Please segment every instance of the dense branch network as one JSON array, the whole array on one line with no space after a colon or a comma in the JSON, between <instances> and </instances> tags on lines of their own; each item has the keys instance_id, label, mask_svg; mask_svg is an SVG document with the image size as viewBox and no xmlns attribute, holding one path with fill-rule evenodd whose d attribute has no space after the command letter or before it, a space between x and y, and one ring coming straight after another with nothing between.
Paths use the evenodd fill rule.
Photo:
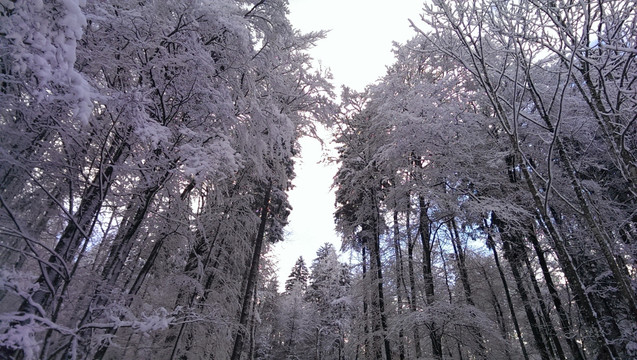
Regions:
<instances>
[{"instance_id":1,"label":"dense branch network","mask_svg":"<svg viewBox=\"0 0 637 360\"><path fill-rule=\"evenodd\" d=\"M637 357L637 114L636 15L634 2L621 0L582 2L525 0L509 1L426 1L410 42L394 47L395 61L380 80L360 93L344 88L337 106L325 75L312 69L307 51L324 33L301 34L290 25L286 0L192 1L4 1L0 8L0 359L388 359L621 359ZM299 258L283 286L279 286L270 245L283 239L291 208L287 195L293 180L299 137L315 134L316 122L330 125L337 147L335 224L343 239L340 251L328 242L318 249L314 260Z\"/></svg>"}]
</instances>

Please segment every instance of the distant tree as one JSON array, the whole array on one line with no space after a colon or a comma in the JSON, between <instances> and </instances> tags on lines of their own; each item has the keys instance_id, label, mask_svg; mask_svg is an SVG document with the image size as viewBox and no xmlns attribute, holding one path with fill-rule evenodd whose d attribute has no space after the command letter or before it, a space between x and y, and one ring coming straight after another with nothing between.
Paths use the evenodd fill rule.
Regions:
<instances>
[{"instance_id":1,"label":"distant tree","mask_svg":"<svg viewBox=\"0 0 637 360\"><path fill-rule=\"evenodd\" d=\"M350 295L351 287L351 276L348 265L339 262L336 250L332 244L326 243L317 250L317 257L312 261L309 285L306 294L306 298L312 305L316 312L315 317L317 321L314 325L315 337L315 355L317 359L343 359L345 355L345 339L349 332L349 328L352 316L353 306Z\"/></svg>"},{"instance_id":2,"label":"distant tree","mask_svg":"<svg viewBox=\"0 0 637 360\"><path fill-rule=\"evenodd\" d=\"M297 260L291 271L285 284L285 288L286 292L291 292L293 289L298 287L303 293L307 290L307 288L309 277L309 271L302 256L300 256Z\"/></svg>"},{"instance_id":3,"label":"distant tree","mask_svg":"<svg viewBox=\"0 0 637 360\"><path fill-rule=\"evenodd\" d=\"M278 321L281 334L280 348L277 354L277 358L308 358L308 354L312 354L313 345L314 325L316 318L315 310L312 304L306 300L307 283L309 276L309 272L302 257L299 257L290 274L286 282L286 291L280 298L279 305L279 316Z\"/></svg>"}]
</instances>

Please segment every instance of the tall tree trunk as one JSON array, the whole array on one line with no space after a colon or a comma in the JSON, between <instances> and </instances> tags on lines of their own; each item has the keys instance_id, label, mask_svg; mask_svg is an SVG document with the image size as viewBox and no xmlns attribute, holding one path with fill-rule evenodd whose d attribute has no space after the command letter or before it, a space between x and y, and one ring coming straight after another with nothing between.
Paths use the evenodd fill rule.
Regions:
<instances>
[{"instance_id":1,"label":"tall tree trunk","mask_svg":"<svg viewBox=\"0 0 637 360\"><path fill-rule=\"evenodd\" d=\"M248 275L248 280L243 297L239 322L239 326L235 335L233 349L231 357L232 360L240 360L241 355L246 334L246 329L250 304L257 279L262 248L268 216L272 186L270 183L265 190L263 203L261 210L261 215L259 229L254 242L251 265Z\"/></svg>"},{"instance_id":2,"label":"tall tree trunk","mask_svg":"<svg viewBox=\"0 0 637 360\"><path fill-rule=\"evenodd\" d=\"M575 338L576 334L572 331L568 315L562 304L561 299L554 284L544 255L544 251L541 247L533 228L531 228L528 236L529 240L533 246L548 289L555 308L558 314L559 321L567 343L574 359L579 360L584 360L584 357Z\"/></svg>"},{"instance_id":3,"label":"tall tree trunk","mask_svg":"<svg viewBox=\"0 0 637 360\"><path fill-rule=\"evenodd\" d=\"M505 257L508 261L515 281L518 292L522 301L525 312L538 350L543 360L550 360L549 352L544 342L541 331L536 318L526 289L520 271L522 265L520 260L523 245L518 242L521 240L516 238L516 234L510 234L511 229L508 228L505 223L498 218L494 213L492 219L494 225L498 228L502 242Z\"/></svg>"},{"instance_id":4,"label":"tall tree trunk","mask_svg":"<svg viewBox=\"0 0 637 360\"><path fill-rule=\"evenodd\" d=\"M553 344L557 356L562 360L566 359L559 339L548 310L531 264L525 250L521 255L523 261L526 266L532 286L536 295L537 301L540 308L540 313L543 320L543 324L542 329L544 329L546 338Z\"/></svg>"},{"instance_id":5,"label":"tall tree trunk","mask_svg":"<svg viewBox=\"0 0 637 360\"><path fill-rule=\"evenodd\" d=\"M577 271L570 254L567 249L564 240L554 224L554 220L543 205L539 191L535 185L533 179L526 166L521 166L521 170L523 174L530 192L534 200L535 205L539 212L542 225L552 241L559 261L570 288L584 320L589 326L600 349L600 358L615 358L618 356L615 347L606 337L590 299L585 291L585 287Z\"/></svg>"},{"instance_id":6,"label":"tall tree trunk","mask_svg":"<svg viewBox=\"0 0 637 360\"><path fill-rule=\"evenodd\" d=\"M121 227L116 236L105 266L102 272L102 277L109 285L113 286L117 280L133 246L135 237L143 221L146 217L147 212L157 193L165 184L171 176L171 171L167 171L160 175L155 184L144 189L138 197L136 201L135 200L129 205L131 216L124 220ZM172 163L169 167L172 170L176 164Z\"/></svg>"},{"instance_id":7,"label":"tall tree trunk","mask_svg":"<svg viewBox=\"0 0 637 360\"><path fill-rule=\"evenodd\" d=\"M410 310L413 314L417 311L416 304L416 286L415 282L414 259L413 255L415 243L412 238L410 222L410 209L407 210L406 217L407 247L408 253L408 272L410 289L409 294L409 300ZM414 323L414 345L416 358L421 358L422 354L418 324Z\"/></svg>"},{"instance_id":8,"label":"tall tree trunk","mask_svg":"<svg viewBox=\"0 0 637 360\"><path fill-rule=\"evenodd\" d=\"M383 351L388 360L391 359L391 352L387 335L387 323L384 302L382 264L381 262L379 238L377 228L377 217L372 218L372 224L363 224L362 229L363 236L367 238L366 242L369 246L370 269L371 299L370 306L371 310L372 330L372 337L371 352L375 359L383 359Z\"/></svg>"},{"instance_id":9,"label":"tall tree trunk","mask_svg":"<svg viewBox=\"0 0 637 360\"><path fill-rule=\"evenodd\" d=\"M507 359L511 359L511 354L509 346L509 336L507 327L505 319L503 313L502 307L498 299L498 295L497 295L492 283L489 279L489 275L487 274L486 270L482 265L481 270L483 275L487 283L491 297L491 301L502 338L505 342L505 352Z\"/></svg>"},{"instance_id":10,"label":"tall tree trunk","mask_svg":"<svg viewBox=\"0 0 637 360\"><path fill-rule=\"evenodd\" d=\"M219 236L223 221L218 221L212 237L209 241L205 235L205 229L197 228L195 232L195 245L190 251L183 272L188 275L201 282L206 270L210 267L210 263L214 257L214 262L211 268L216 268L220 250L213 256L212 254ZM197 291L188 292L190 289L182 289L179 290L175 303L175 307L182 306L187 306L192 307L195 303L198 295ZM170 333L164 341L168 344L172 344L171 357L169 358L173 359L177 353L182 336L188 323L183 322L180 326L176 336ZM227 198L231 199L239 188L244 178L245 172L241 172L239 177L232 188ZM232 204L231 200L223 210L222 214L229 214ZM247 276L243 276L241 289L245 289L245 285L247 282ZM222 245L225 239L221 238L219 247ZM194 187L194 183L192 182L188 187ZM205 291L203 298L205 297Z\"/></svg>"},{"instance_id":11,"label":"tall tree trunk","mask_svg":"<svg viewBox=\"0 0 637 360\"><path fill-rule=\"evenodd\" d=\"M430 227L430 222L427 213L429 205L425 201L424 196L419 196L419 208L420 212L419 217L419 228L418 228L423 248L423 275L425 283L425 292L427 305L432 307L434 300L433 264L432 263L433 248L431 240ZM434 322L430 324L430 338L432 345L433 358L438 359L442 359L443 354L442 349L442 338L440 333L438 331L437 326Z\"/></svg>"},{"instance_id":12,"label":"tall tree trunk","mask_svg":"<svg viewBox=\"0 0 637 360\"><path fill-rule=\"evenodd\" d=\"M396 269L395 268L396 280L396 286L397 308L398 316L402 315L402 301L403 303L402 294L401 283L404 282L402 253L400 246L400 232L398 218L398 211L395 210L393 214L393 227L394 237L393 241ZM398 333L399 359L404 360L405 358L404 331L401 326Z\"/></svg>"},{"instance_id":13,"label":"tall tree trunk","mask_svg":"<svg viewBox=\"0 0 637 360\"><path fill-rule=\"evenodd\" d=\"M505 293L507 302L518 340L523 356L525 360L529 360L528 354L522 335L515 311L512 299L504 271L499 260L499 257L497 252L495 243L491 235L489 234L487 239L487 243L488 247L492 250L494 258L495 263L498 270Z\"/></svg>"},{"instance_id":14,"label":"tall tree trunk","mask_svg":"<svg viewBox=\"0 0 637 360\"><path fill-rule=\"evenodd\" d=\"M363 319L364 327L363 325L364 335L363 348L365 355L365 359L372 360L372 355L370 339L369 318L369 307L368 294L366 291L363 297ZM362 255L362 277L364 286L366 286L369 281L369 273L367 270L367 260L368 256L366 251L367 245L366 238L363 238L362 243L361 251Z\"/></svg>"},{"instance_id":15,"label":"tall tree trunk","mask_svg":"<svg viewBox=\"0 0 637 360\"><path fill-rule=\"evenodd\" d=\"M255 281L255 288L253 291L252 307L251 310L249 331L250 335L250 340L248 354L248 360L254 360L255 341L255 337L257 328L257 322L256 317L258 297L257 288L257 284Z\"/></svg>"},{"instance_id":16,"label":"tall tree trunk","mask_svg":"<svg viewBox=\"0 0 637 360\"><path fill-rule=\"evenodd\" d=\"M456 256L458 270L460 275L461 284L462 284L466 301L470 305L475 306L472 296L468 273L466 266L466 258L465 249L462 245L460 238L457 224L454 218L453 218L448 222L450 237L452 241L453 249Z\"/></svg>"},{"instance_id":17,"label":"tall tree trunk","mask_svg":"<svg viewBox=\"0 0 637 360\"><path fill-rule=\"evenodd\" d=\"M130 296L126 303L128 307L132 302L134 297L139 291L147 276L154 265L158 255L163 246L165 239L173 232L166 229L159 235L159 237L155 242L144 264L135 278L128 292ZM107 342L100 345L93 358L95 360L101 360L106 353L110 345L111 344ZM191 192L195 185L195 181L191 181L181 193L180 198L182 202L189 198ZM118 330L117 328L107 329L106 334L111 335L115 335Z\"/></svg>"},{"instance_id":18,"label":"tall tree trunk","mask_svg":"<svg viewBox=\"0 0 637 360\"><path fill-rule=\"evenodd\" d=\"M463 246L457 224L455 218L452 218L449 222L448 226L450 226L449 231L457 261L457 265L467 304L475 307L475 302L474 302L469 279L468 272L466 265L466 246ZM484 339L481 333L478 329L474 330L479 352L477 355L481 358L485 358L486 356L487 350L484 343Z\"/></svg>"},{"instance_id":19,"label":"tall tree trunk","mask_svg":"<svg viewBox=\"0 0 637 360\"><path fill-rule=\"evenodd\" d=\"M70 265L78 254L82 244L89 237L95 221L100 211L112 183L115 167L123 162L127 156L125 150L127 146L124 139L117 137L106 153L109 159L109 164L102 169L84 191L78 210L69 221L54 249L55 254L51 256L46 264L40 263L42 273L37 282L39 289L35 291L30 301L25 300L21 305L19 311L30 313L34 313L38 311L35 304L39 305L43 310L48 310L55 297L59 296L58 289L66 282L70 281Z\"/></svg>"},{"instance_id":20,"label":"tall tree trunk","mask_svg":"<svg viewBox=\"0 0 637 360\"><path fill-rule=\"evenodd\" d=\"M559 134L559 127L552 122L553 116L543 103L541 95L537 90L529 70L531 66L526 59L526 54L519 57L520 64L525 71L525 76L529 86L530 94L540 116L549 132L553 137L553 144L557 150L559 158L577 198L583 218L588 226L608 265L615 281L620 295L626 303L633 321L637 321L637 298L630 284L630 280L622 270L616 259L611 247L613 241L592 213L589 201L578 177L578 172L572 162ZM637 171L631 156L625 159L620 155L625 154L629 155L623 147L618 158L622 174L627 175L627 179L633 192L637 191L635 187L637 183ZM516 151L522 154L519 143L514 138ZM548 197L552 189L549 187L545 196L545 203L548 202ZM590 80L590 74L586 74L584 78ZM601 127L605 127L605 122L600 122ZM596 94L595 90L591 87L592 94ZM596 105L592 110L599 110ZM595 103L603 108L603 104ZM554 120L559 123L559 118ZM624 167L630 165L630 169ZM526 167L527 163L522 165Z\"/></svg>"}]
</instances>

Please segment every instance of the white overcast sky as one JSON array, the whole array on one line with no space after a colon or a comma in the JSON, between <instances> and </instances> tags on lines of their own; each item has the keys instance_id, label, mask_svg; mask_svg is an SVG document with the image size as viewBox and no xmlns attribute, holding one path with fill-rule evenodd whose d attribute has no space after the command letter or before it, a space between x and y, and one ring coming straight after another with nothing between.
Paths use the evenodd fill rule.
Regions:
<instances>
[{"instance_id":1,"label":"white overcast sky","mask_svg":"<svg viewBox=\"0 0 637 360\"><path fill-rule=\"evenodd\" d=\"M336 91L340 92L341 84L360 91L385 74L386 67L393 62L392 41L404 42L414 35L407 19L418 20L422 4L422 0L396 0L392 1L368 0L289 0L289 18L295 28L304 32L328 30L327 38L320 41L310 53L323 67L331 70ZM331 242L340 250L340 237L333 229L334 195L330 188L337 168L320 163L323 152L318 140L305 138L300 141L302 147L301 157L296 160L296 177L293 182L295 187L289 194L293 209L290 216L285 241L277 244L270 255L275 257L279 271L280 287L284 283L298 257L302 255L308 266L315 257L318 249L324 242Z\"/></svg>"}]
</instances>

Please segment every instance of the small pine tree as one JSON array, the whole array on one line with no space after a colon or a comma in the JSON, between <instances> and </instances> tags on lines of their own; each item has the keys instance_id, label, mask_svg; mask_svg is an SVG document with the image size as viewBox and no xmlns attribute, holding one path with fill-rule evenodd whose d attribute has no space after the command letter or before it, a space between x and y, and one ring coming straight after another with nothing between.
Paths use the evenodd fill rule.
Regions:
<instances>
[{"instance_id":1,"label":"small pine tree","mask_svg":"<svg viewBox=\"0 0 637 360\"><path fill-rule=\"evenodd\" d=\"M293 268L285 284L285 290L289 293L295 286L299 286L304 293L307 288L307 285L309 277L309 271L302 256L300 256Z\"/></svg>"}]
</instances>

